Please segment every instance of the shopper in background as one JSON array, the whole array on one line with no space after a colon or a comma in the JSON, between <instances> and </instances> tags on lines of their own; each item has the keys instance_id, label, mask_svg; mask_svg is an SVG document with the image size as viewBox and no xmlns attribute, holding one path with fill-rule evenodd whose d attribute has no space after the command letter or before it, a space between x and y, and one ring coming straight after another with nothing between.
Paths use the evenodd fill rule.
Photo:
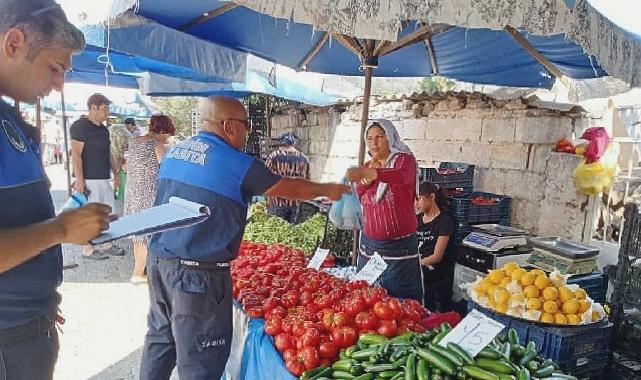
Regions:
<instances>
[{"instance_id":1,"label":"shopper in background","mask_svg":"<svg viewBox=\"0 0 641 380\"><path fill-rule=\"evenodd\" d=\"M175 128L170 118L163 115L156 115L151 117L149 131L146 135L134 138L129 143L129 147L126 155L127 165L127 180L125 192L124 215L136 213L153 206L156 195L156 183L159 164L166 152L169 137L174 135ZM148 236L136 236L132 238L134 245L134 266L131 279L131 283L141 283L146 282L145 270L146 266Z\"/></svg>"},{"instance_id":2,"label":"shopper in background","mask_svg":"<svg viewBox=\"0 0 641 380\"><path fill-rule=\"evenodd\" d=\"M85 193L89 202L106 204L115 210L114 190L118 188L120 181L116 164L111 154L110 136L107 127L103 124L108 118L110 101L102 94L97 93L90 96L87 102L88 116L79 119L70 126L71 143L74 173L76 178L74 187L78 192ZM83 248L83 258L98 260L108 259L108 255L121 256L125 254L123 249L108 243L97 249L87 246ZM113 188L110 180L113 173Z\"/></svg>"},{"instance_id":3,"label":"shopper in background","mask_svg":"<svg viewBox=\"0 0 641 380\"><path fill-rule=\"evenodd\" d=\"M445 312L451 310L451 305L454 267L456 259L456 250L454 238L455 225L454 220L450 213L449 203L444 189L431 182L422 182L419 187L419 196L415 206L419 212L417 233L423 273L423 281L425 293L424 304L430 311Z\"/></svg>"},{"instance_id":4,"label":"shopper in background","mask_svg":"<svg viewBox=\"0 0 641 380\"><path fill-rule=\"evenodd\" d=\"M310 175L309 160L304 154L295 147L298 141L297 136L289 132L282 135L279 140L279 147L267 157L265 164L272 172L278 175L286 177L309 179ZM300 208L300 201L275 197L268 197L268 213L278 216L293 224L297 224Z\"/></svg>"},{"instance_id":5,"label":"shopper in background","mask_svg":"<svg viewBox=\"0 0 641 380\"><path fill-rule=\"evenodd\" d=\"M389 266L381 276L381 284L392 296L400 298L410 298L422 302L423 292L416 233L417 223L414 204L416 199L418 170L416 161L410 149L402 142L393 124L388 120L375 120L368 126L364 137L367 143L368 152L372 159L359 168L348 169L346 176L348 180L357 183L356 188L363 208L364 226L361 236L358 266L359 271L375 253L380 254Z\"/></svg>"}]
</instances>

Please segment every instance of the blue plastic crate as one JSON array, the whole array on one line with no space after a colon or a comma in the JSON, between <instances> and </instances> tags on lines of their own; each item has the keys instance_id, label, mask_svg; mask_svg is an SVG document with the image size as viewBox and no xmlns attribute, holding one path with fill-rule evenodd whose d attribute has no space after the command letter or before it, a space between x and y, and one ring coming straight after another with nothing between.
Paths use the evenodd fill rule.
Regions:
<instances>
[{"instance_id":1,"label":"blue plastic crate","mask_svg":"<svg viewBox=\"0 0 641 380\"><path fill-rule=\"evenodd\" d=\"M612 324L606 321L594 325L575 327L550 327L534 324L530 324L528 332L528 341L536 341L540 356L551 359L562 365L565 363L571 363L583 359L588 358L593 354L603 353L607 351L609 338L612 328Z\"/></svg>"},{"instance_id":2,"label":"blue plastic crate","mask_svg":"<svg viewBox=\"0 0 641 380\"><path fill-rule=\"evenodd\" d=\"M574 360L558 363L560 368L564 373L575 376L579 379L594 380L603 378L603 371L608 366L610 353L606 350L601 352L597 352Z\"/></svg>"},{"instance_id":3,"label":"blue plastic crate","mask_svg":"<svg viewBox=\"0 0 641 380\"><path fill-rule=\"evenodd\" d=\"M451 199L453 217L460 223L464 222L469 223L494 223L501 222L509 224L511 213L511 197L496 194L481 192L472 192L469 197L456 197ZM473 205L472 199L479 196L498 200L495 205Z\"/></svg>"},{"instance_id":4,"label":"blue plastic crate","mask_svg":"<svg viewBox=\"0 0 641 380\"><path fill-rule=\"evenodd\" d=\"M447 190L449 195L454 196L465 196L471 194L473 189L474 170L475 166L466 163L442 162L438 169L434 168L420 168L421 173L420 178L421 182L428 181L436 184ZM444 173L444 170L453 169L457 172L449 173Z\"/></svg>"}]
</instances>

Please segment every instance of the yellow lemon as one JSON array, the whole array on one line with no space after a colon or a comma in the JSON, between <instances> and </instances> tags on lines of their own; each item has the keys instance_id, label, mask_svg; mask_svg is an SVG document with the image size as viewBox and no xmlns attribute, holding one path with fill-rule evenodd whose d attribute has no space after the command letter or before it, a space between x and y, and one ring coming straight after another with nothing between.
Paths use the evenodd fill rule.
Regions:
<instances>
[{"instance_id":1,"label":"yellow lemon","mask_svg":"<svg viewBox=\"0 0 641 380\"><path fill-rule=\"evenodd\" d=\"M521 268L516 268L511 274L512 281L513 280L518 282L521 278L527 271L526 270Z\"/></svg>"},{"instance_id":2,"label":"yellow lemon","mask_svg":"<svg viewBox=\"0 0 641 380\"><path fill-rule=\"evenodd\" d=\"M587 297L587 293L582 289L580 288L575 291L575 297L580 300L585 300Z\"/></svg>"},{"instance_id":3,"label":"yellow lemon","mask_svg":"<svg viewBox=\"0 0 641 380\"><path fill-rule=\"evenodd\" d=\"M543 310L547 313L554 314L558 312L558 306L556 302L551 300L548 300L543 303Z\"/></svg>"},{"instance_id":4,"label":"yellow lemon","mask_svg":"<svg viewBox=\"0 0 641 380\"><path fill-rule=\"evenodd\" d=\"M568 324L572 325L576 325L580 324L580 320L578 316L575 314L569 314L565 316L567 317Z\"/></svg>"},{"instance_id":5,"label":"yellow lemon","mask_svg":"<svg viewBox=\"0 0 641 380\"><path fill-rule=\"evenodd\" d=\"M507 313L508 309L508 305L503 303L500 303L496 304L495 310L500 313Z\"/></svg>"},{"instance_id":6,"label":"yellow lemon","mask_svg":"<svg viewBox=\"0 0 641 380\"><path fill-rule=\"evenodd\" d=\"M532 273L526 273L521 277L520 281L523 286L533 285L536 278Z\"/></svg>"},{"instance_id":7,"label":"yellow lemon","mask_svg":"<svg viewBox=\"0 0 641 380\"><path fill-rule=\"evenodd\" d=\"M543 312L540 318L541 323L542 322L547 323L555 323L555 318L553 314Z\"/></svg>"},{"instance_id":8,"label":"yellow lemon","mask_svg":"<svg viewBox=\"0 0 641 380\"><path fill-rule=\"evenodd\" d=\"M529 310L540 310L542 305L538 298L529 298L527 302L526 307Z\"/></svg>"},{"instance_id":9,"label":"yellow lemon","mask_svg":"<svg viewBox=\"0 0 641 380\"><path fill-rule=\"evenodd\" d=\"M502 279L500 285L504 287L508 287L506 286L513 280L509 276Z\"/></svg>"},{"instance_id":10,"label":"yellow lemon","mask_svg":"<svg viewBox=\"0 0 641 380\"><path fill-rule=\"evenodd\" d=\"M569 290L566 286L562 286L558 288L559 292L559 297L560 301L564 303L569 300L574 298L574 296L573 292Z\"/></svg>"},{"instance_id":11,"label":"yellow lemon","mask_svg":"<svg viewBox=\"0 0 641 380\"><path fill-rule=\"evenodd\" d=\"M557 324L564 325L568 323L568 319L567 318L564 314L560 313L556 313L558 314L555 314L555 323Z\"/></svg>"},{"instance_id":12,"label":"yellow lemon","mask_svg":"<svg viewBox=\"0 0 641 380\"><path fill-rule=\"evenodd\" d=\"M588 301L583 299L578 301L579 305L579 313L584 313L590 309L591 305L592 304Z\"/></svg>"},{"instance_id":13,"label":"yellow lemon","mask_svg":"<svg viewBox=\"0 0 641 380\"><path fill-rule=\"evenodd\" d=\"M591 321L594 322L599 321L601 319L601 315L596 311L592 311Z\"/></svg>"},{"instance_id":14,"label":"yellow lemon","mask_svg":"<svg viewBox=\"0 0 641 380\"><path fill-rule=\"evenodd\" d=\"M510 276L514 271L514 270L519 269L519 265L515 262L507 262L503 267L502 269L505 271L506 275Z\"/></svg>"},{"instance_id":15,"label":"yellow lemon","mask_svg":"<svg viewBox=\"0 0 641 380\"><path fill-rule=\"evenodd\" d=\"M488 275L488 278L495 284L500 284L502 280L506 277L505 271L501 269L496 269L491 271Z\"/></svg>"},{"instance_id":16,"label":"yellow lemon","mask_svg":"<svg viewBox=\"0 0 641 380\"><path fill-rule=\"evenodd\" d=\"M495 301L499 304L503 304L507 305L508 301L510 300L511 294L506 290L500 289L502 290L497 290L495 293Z\"/></svg>"},{"instance_id":17,"label":"yellow lemon","mask_svg":"<svg viewBox=\"0 0 641 380\"><path fill-rule=\"evenodd\" d=\"M537 276L534 283L538 288L542 290L550 286L550 282L548 278L544 276Z\"/></svg>"},{"instance_id":18,"label":"yellow lemon","mask_svg":"<svg viewBox=\"0 0 641 380\"><path fill-rule=\"evenodd\" d=\"M542 276L547 277L547 274L543 271L539 269L534 269L529 272L531 273L538 277L538 276Z\"/></svg>"},{"instance_id":19,"label":"yellow lemon","mask_svg":"<svg viewBox=\"0 0 641 380\"><path fill-rule=\"evenodd\" d=\"M562 310L564 314L576 314L580 309L579 301L576 300L576 299L572 299L567 301L562 305Z\"/></svg>"},{"instance_id":20,"label":"yellow lemon","mask_svg":"<svg viewBox=\"0 0 641 380\"><path fill-rule=\"evenodd\" d=\"M534 285L528 285L530 286L526 286L523 291L526 298L535 298L539 297L540 293L539 288Z\"/></svg>"},{"instance_id":21,"label":"yellow lemon","mask_svg":"<svg viewBox=\"0 0 641 380\"><path fill-rule=\"evenodd\" d=\"M546 288L543 291L543 297L547 300L555 300L558 298L559 294L557 288L551 286Z\"/></svg>"}]
</instances>

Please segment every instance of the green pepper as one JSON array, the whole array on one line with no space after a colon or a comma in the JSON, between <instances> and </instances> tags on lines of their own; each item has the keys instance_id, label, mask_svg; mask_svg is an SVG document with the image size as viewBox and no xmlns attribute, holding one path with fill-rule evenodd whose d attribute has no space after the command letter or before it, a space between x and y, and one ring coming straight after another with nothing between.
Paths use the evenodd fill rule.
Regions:
<instances>
[{"instance_id":1,"label":"green pepper","mask_svg":"<svg viewBox=\"0 0 641 380\"><path fill-rule=\"evenodd\" d=\"M429 367L427 361L421 358L418 361L416 375L417 373L417 380L429 380L430 376Z\"/></svg>"},{"instance_id":2,"label":"green pepper","mask_svg":"<svg viewBox=\"0 0 641 380\"><path fill-rule=\"evenodd\" d=\"M404 371L405 376L405 380L416 380L416 354L413 353L408 356L405 366L405 373Z\"/></svg>"}]
</instances>

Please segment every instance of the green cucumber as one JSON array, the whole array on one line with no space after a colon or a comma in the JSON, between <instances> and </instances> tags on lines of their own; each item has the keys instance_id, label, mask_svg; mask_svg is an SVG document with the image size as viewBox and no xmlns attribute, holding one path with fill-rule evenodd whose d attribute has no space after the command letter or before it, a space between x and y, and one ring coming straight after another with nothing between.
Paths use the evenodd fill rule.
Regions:
<instances>
[{"instance_id":1,"label":"green cucumber","mask_svg":"<svg viewBox=\"0 0 641 380\"><path fill-rule=\"evenodd\" d=\"M352 353L351 357L352 359L361 360L366 360L377 353L377 347L372 347L374 348L369 348Z\"/></svg>"},{"instance_id":2,"label":"green cucumber","mask_svg":"<svg viewBox=\"0 0 641 380\"><path fill-rule=\"evenodd\" d=\"M531 361L535 359L537 354L536 350L526 350L525 354L524 354L519 363L519 364L524 366L528 364Z\"/></svg>"},{"instance_id":3,"label":"green cucumber","mask_svg":"<svg viewBox=\"0 0 641 380\"><path fill-rule=\"evenodd\" d=\"M366 373L364 374L359 376L354 379L355 380L373 380L374 378L374 374L370 373Z\"/></svg>"},{"instance_id":4,"label":"green cucumber","mask_svg":"<svg viewBox=\"0 0 641 380\"><path fill-rule=\"evenodd\" d=\"M511 357L511 344L508 342L504 342L501 347L500 352L502 354L503 358L509 361Z\"/></svg>"},{"instance_id":5,"label":"green cucumber","mask_svg":"<svg viewBox=\"0 0 641 380\"><path fill-rule=\"evenodd\" d=\"M416 380L416 354L413 353L408 356L405 366L404 377L405 380Z\"/></svg>"},{"instance_id":6,"label":"green cucumber","mask_svg":"<svg viewBox=\"0 0 641 380\"><path fill-rule=\"evenodd\" d=\"M548 366L540 368L535 372L534 373L535 376L541 378L547 377L552 375L555 370L555 367L551 365L549 366Z\"/></svg>"},{"instance_id":7,"label":"green cucumber","mask_svg":"<svg viewBox=\"0 0 641 380\"><path fill-rule=\"evenodd\" d=\"M303 380L308 380L317 377L316 375L317 375L327 369L329 368L325 366L320 366L306 371L301 375L300 379Z\"/></svg>"},{"instance_id":8,"label":"green cucumber","mask_svg":"<svg viewBox=\"0 0 641 380\"><path fill-rule=\"evenodd\" d=\"M432 350L428 349L418 349L417 352L419 356L427 361L428 363L437 368L444 373L448 375L453 375L455 372L455 366L450 360L436 352Z\"/></svg>"},{"instance_id":9,"label":"green cucumber","mask_svg":"<svg viewBox=\"0 0 641 380\"><path fill-rule=\"evenodd\" d=\"M539 365L535 360L531 360L528 364L527 362L527 368L532 372L534 372L538 370L539 369Z\"/></svg>"},{"instance_id":10,"label":"green cucumber","mask_svg":"<svg viewBox=\"0 0 641 380\"><path fill-rule=\"evenodd\" d=\"M352 354L356 352L358 350L357 346L350 346L349 348L345 349L344 348L344 353L347 358L351 358ZM342 349L341 351L343 351Z\"/></svg>"},{"instance_id":11,"label":"green cucumber","mask_svg":"<svg viewBox=\"0 0 641 380\"><path fill-rule=\"evenodd\" d=\"M463 367L464 372L470 377L480 380L500 380L499 376L489 371L483 369L476 366L467 365Z\"/></svg>"},{"instance_id":12,"label":"green cucumber","mask_svg":"<svg viewBox=\"0 0 641 380\"><path fill-rule=\"evenodd\" d=\"M517 380L531 380L531 376L529 370L526 368L520 368L520 370L518 373Z\"/></svg>"},{"instance_id":13,"label":"green cucumber","mask_svg":"<svg viewBox=\"0 0 641 380\"><path fill-rule=\"evenodd\" d=\"M355 379L356 377L348 372L342 371L333 371L332 377L336 379Z\"/></svg>"},{"instance_id":14,"label":"green cucumber","mask_svg":"<svg viewBox=\"0 0 641 380\"><path fill-rule=\"evenodd\" d=\"M332 369L340 371L350 372L350 371L356 364L355 360L349 359L344 359L336 362L332 364Z\"/></svg>"},{"instance_id":15,"label":"green cucumber","mask_svg":"<svg viewBox=\"0 0 641 380\"><path fill-rule=\"evenodd\" d=\"M479 353L476 357L492 359L500 359L501 357L501 353L490 347L484 347Z\"/></svg>"},{"instance_id":16,"label":"green cucumber","mask_svg":"<svg viewBox=\"0 0 641 380\"><path fill-rule=\"evenodd\" d=\"M376 372L380 372L392 370L396 369L393 364L385 363L387 364L380 364L370 365L365 367L366 372L371 372L369 373Z\"/></svg>"},{"instance_id":17,"label":"green cucumber","mask_svg":"<svg viewBox=\"0 0 641 380\"><path fill-rule=\"evenodd\" d=\"M428 348L434 351L450 360L455 366L459 367L463 365L464 363L462 359L456 354L448 349L438 345L428 345Z\"/></svg>"},{"instance_id":18,"label":"green cucumber","mask_svg":"<svg viewBox=\"0 0 641 380\"><path fill-rule=\"evenodd\" d=\"M393 343L409 343L411 338L416 334L411 332L407 332L391 339L392 344Z\"/></svg>"},{"instance_id":19,"label":"green cucumber","mask_svg":"<svg viewBox=\"0 0 641 380\"><path fill-rule=\"evenodd\" d=\"M433 344L437 344L450 332L448 331L442 331L440 332L432 338L431 343Z\"/></svg>"},{"instance_id":20,"label":"green cucumber","mask_svg":"<svg viewBox=\"0 0 641 380\"><path fill-rule=\"evenodd\" d=\"M474 364L474 360L468 352L459 345L453 342L448 342L447 344L447 348L452 352L458 355L464 363L470 365Z\"/></svg>"},{"instance_id":21,"label":"green cucumber","mask_svg":"<svg viewBox=\"0 0 641 380\"><path fill-rule=\"evenodd\" d=\"M448 332L452 330L452 326L448 323L446 322L441 324L440 329L441 332Z\"/></svg>"},{"instance_id":22,"label":"green cucumber","mask_svg":"<svg viewBox=\"0 0 641 380\"><path fill-rule=\"evenodd\" d=\"M381 372L377 374L377 378L389 379L393 378L404 371L396 369L394 370L389 370Z\"/></svg>"},{"instance_id":23,"label":"green cucumber","mask_svg":"<svg viewBox=\"0 0 641 380\"><path fill-rule=\"evenodd\" d=\"M516 380L516 377L514 375L510 375L504 374L499 373L498 376L499 376L499 380Z\"/></svg>"},{"instance_id":24,"label":"green cucumber","mask_svg":"<svg viewBox=\"0 0 641 380\"><path fill-rule=\"evenodd\" d=\"M368 346L376 344L381 344L387 342L388 339L382 335L370 333L362 334L359 338L359 342L361 342L367 345Z\"/></svg>"},{"instance_id":25,"label":"green cucumber","mask_svg":"<svg viewBox=\"0 0 641 380\"><path fill-rule=\"evenodd\" d=\"M499 360L495 360L484 358L477 358L474 365L482 369L490 371L494 373L501 373L505 374L510 375L514 374L514 369L507 363Z\"/></svg>"},{"instance_id":26,"label":"green cucumber","mask_svg":"<svg viewBox=\"0 0 641 380\"><path fill-rule=\"evenodd\" d=\"M518 334L515 329L511 328L508 331L508 341L513 345L515 345L520 344L520 340Z\"/></svg>"},{"instance_id":27,"label":"green cucumber","mask_svg":"<svg viewBox=\"0 0 641 380\"><path fill-rule=\"evenodd\" d=\"M430 380L430 372L429 367L427 361L421 358L418 361L416 375L417 373L417 380Z\"/></svg>"}]
</instances>

